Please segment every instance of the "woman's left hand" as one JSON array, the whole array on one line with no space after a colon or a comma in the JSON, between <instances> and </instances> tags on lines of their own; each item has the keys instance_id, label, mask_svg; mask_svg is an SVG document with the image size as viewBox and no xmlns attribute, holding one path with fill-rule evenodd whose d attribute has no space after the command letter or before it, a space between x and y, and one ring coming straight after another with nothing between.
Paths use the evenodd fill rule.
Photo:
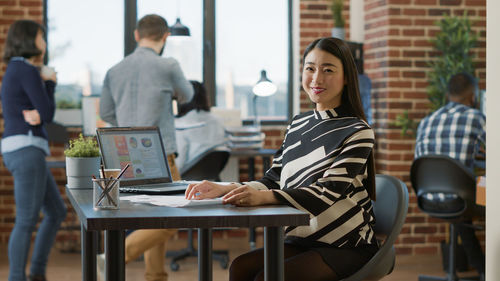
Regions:
<instances>
[{"instance_id":1,"label":"woman's left hand","mask_svg":"<svg viewBox=\"0 0 500 281\"><path fill-rule=\"evenodd\" d=\"M24 118L25 122L33 126L40 125L41 123L41 119L39 113L36 109L32 109L34 110L24 110L22 111Z\"/></svg>"},{"instance_id":2,"label":"woman's left hand","mask_svg":"<svg viewBox=\"0 0 500 281\"><path fill-rule=\"evenodd\" d=\"M254 206L270 204L278 204L279 202L274 196L272 190L257 190L247 185L244 185L239 187L232 190L222 197L224 204L230 204L238 206Z\"/></svg>"}]
</instances>

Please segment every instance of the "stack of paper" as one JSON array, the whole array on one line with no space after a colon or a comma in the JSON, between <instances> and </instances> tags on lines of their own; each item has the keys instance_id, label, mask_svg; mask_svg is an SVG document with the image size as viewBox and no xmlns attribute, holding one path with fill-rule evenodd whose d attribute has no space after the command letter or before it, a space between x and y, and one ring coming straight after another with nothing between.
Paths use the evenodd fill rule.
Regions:
<instances>
[{"instance_id":1,"label":"stack of paper","mask_svg":"<svg viewBox=\"0 0 500 281\"><path fill-rule=\"evenodd\" d=\"M209 199L197 200L188 200L183 196L169 196L147 195L137 195L133 196L124 196L120 197L120 200L127 200L136 203L146 203L159 206L176 207L191 207L211 205L215 205L222 204L222 198Z\"/></svg>"}]
</instances>

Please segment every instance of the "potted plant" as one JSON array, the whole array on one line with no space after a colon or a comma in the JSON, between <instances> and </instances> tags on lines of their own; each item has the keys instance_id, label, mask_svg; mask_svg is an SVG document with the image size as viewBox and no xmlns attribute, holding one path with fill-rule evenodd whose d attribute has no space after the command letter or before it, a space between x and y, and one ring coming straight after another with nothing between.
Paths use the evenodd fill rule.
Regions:
<instances>
[{"instance_id":1,"label":"potted plant","mask_svg":"<svg viewBox=\"0 0 500 281\"><path fill-rule=\"evenodd\" d=\"M331 6L330 7L332 12L332 16L334 21L334 28L332 28L332 37L335 37L344 40L345 38L345 32L344 28L345 22L342 14L343 8L343 0L332 0Z\"/></svg>"},{"instance_id":2,"label":"potted plant","mask_svg":"<svg viewBox=\"0 0 500 281\"><path fill-rule=\"evenodd\" d=\"M98 175L100 163L100 155L98 146L96 140L90 137L84 137L81 133L77 139L70 140L70 147L64 151L66 158L66 171L68 188L85 188L92 189L92 182L91 180L93 175Z\"/></svg>"}]
</instances>

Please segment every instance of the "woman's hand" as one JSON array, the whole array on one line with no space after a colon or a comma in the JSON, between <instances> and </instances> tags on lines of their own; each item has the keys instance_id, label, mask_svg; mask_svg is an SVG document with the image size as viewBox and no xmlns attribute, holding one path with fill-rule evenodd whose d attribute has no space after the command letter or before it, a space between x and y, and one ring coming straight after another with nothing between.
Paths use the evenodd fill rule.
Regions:
<instances>
[{"instance_id":1,"label":"woman's hand","mask_svg":"<svg viewBox=\"0 0 500 281\"><path fill-rule=\"evenodd\" d=\"M189 185L185 192L185 198L189 200L190 199L197 199L195 200L203 199L216 198L221 196L225 194L235 187L234 185L224 185L204 180L202 182L194 184L189 184Z\"/></svg>"},{"instance_id":2,"label":"woman's hand","mask_svg":"<svg viewBox=\"0 0 500 281\"><path fill-rule=\"evenodd\" d=\"M24 119L29 125L33 126L40 125L41 123L41 119L39 113L36 109L32 109L34 110L23 110L22 113L23 113Z\"/></svg>"},{"instance_id":3,"label":"woman's hand","mask_svg":"<svg viewBox=\"0 0 500 281\"><path fill-rule=\"evenodd\" d=\"M56 83L57 83L57 74L54 69L54 68L46 66L42 66L40 73L41 76L44 81L51 80Z\"/></svg>"},{"instance_id":4,"label":"woman's hand","mask_svg":"<svg viewBox=\"0 0 500 281\"><path fill-rule=\"evenodd\" d=\"M272 204L278 204L280 203L275 197L271 190L257 190L247 185L244 185L234 189L226 194L222 199L224 204L230 204L238 206L254 206Z\"/></svg>"}]
</instances>

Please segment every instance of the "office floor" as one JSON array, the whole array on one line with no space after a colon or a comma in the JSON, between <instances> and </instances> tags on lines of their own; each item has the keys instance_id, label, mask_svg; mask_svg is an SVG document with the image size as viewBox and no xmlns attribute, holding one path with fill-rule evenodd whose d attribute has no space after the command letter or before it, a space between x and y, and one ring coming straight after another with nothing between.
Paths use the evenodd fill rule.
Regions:
<instances>
[{"instance_id":1,"label":"office floor","mask_svg":"<svg viewBox=\"0 0 500 281\"><path fill-rule=\"evenodd\" d=\"M439 255L431 256L398 256L395 269L392 274L382 279L385 281L395 281L418 280L418 275L423 274L440 276L444 276L441 266L441 259ZM81 272L80 255L76 253L62 253L57 249L52 251L48 267L47 277L49 281L54 281L81 280ZM170 259L167 259L167 267L170 281L192 281L198 278L196 258L192 257L179 263L180 269L176 272L172 272L169 267ZM247 237L230 238L225 241L221 239L214 239L214 249L229 249L231 259L248 250L248 246ZM143 262L138 261L127 264L126 271L126 276L127 280L139 281L143 280ZM8 267L7 250L5 246L0 246L0 280L7 280L8 272ZM219 263L215 262L213 270L214 281L224 280L228 280L228 272L220 267ZM170 243L172 250L182 248L186 240L181 240ZM473 271L459 274L461 276L466 275L475 275ZM258 245L262 245L262 241L257 241Z\"/></svg>"}]
</instances>

